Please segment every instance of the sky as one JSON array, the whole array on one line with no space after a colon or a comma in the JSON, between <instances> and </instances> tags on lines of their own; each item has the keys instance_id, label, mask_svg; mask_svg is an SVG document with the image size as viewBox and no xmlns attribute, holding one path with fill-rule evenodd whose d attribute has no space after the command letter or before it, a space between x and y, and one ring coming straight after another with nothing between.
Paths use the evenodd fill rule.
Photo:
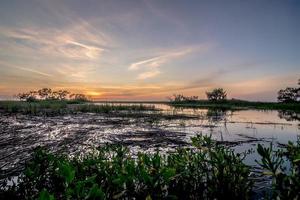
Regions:
<instances>
[{"instance_id":1,"label":"sky","mask_svg":"<svg viewBox=\"0 0 300 200\"><path fill-rule=\"evenodd\" d=\"M205 99L205 92L217 87L222 87L228 92L228 98L262 101L276 101L277 91L282 88L296 86L300 77L300 0L253 0L249 1L235 0L143 0L1 0L0 5L0 99L10 99L17 93L47 87L57 90L66 89L72 92L85 94L96 100L165 100L174 94L195 95Z\"/></svg>"}]
</instances>

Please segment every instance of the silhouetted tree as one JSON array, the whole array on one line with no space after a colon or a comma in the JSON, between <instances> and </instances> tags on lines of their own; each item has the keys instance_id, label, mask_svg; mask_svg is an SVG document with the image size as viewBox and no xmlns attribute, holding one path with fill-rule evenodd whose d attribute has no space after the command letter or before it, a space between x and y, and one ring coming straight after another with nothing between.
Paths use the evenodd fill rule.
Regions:
<instances>
[{"instance_id":1,"label":"silhouetted tree","mask_svg":"<svg viewBox=\"0 0 300 200\"><path fill-rule=\"evenodd\" d=\"M277 98L279 102L291 103L295 102L299 102L300 100L300 87L296 88L288 87L286 89L282 89L278 91L278 96ZM298 79L298 85L300 85L300 79Z\"/></svg>"},{"instance_id":2,"label":"silhouetted tree","mask_svg":"<svg viewBox=\"0 0 300 200\"><path fill-rule=\"evenodd\" d=\"M29 93L20 93L16 95L18 96L17 97L22 101L28 100L26 99L29 97Z\"/></svg>"},{"instance_id":3,"label":"silhouetted tree","mask_svg":"<svg viewBox=\"0 0 300 200\"><path fill-rule=\"evenodd\" d=\"M62 100L66 99L67 95L71 93L66 90L59 90L58 92L57 90L58 99Z\"/></svg>"},{"instance_id":4,"label":"silhouetted tree","mask_svg":"<svg viewBox=\"0 0 300 200\"><path fill-rule=\"evenodd\" d=\"M184 96L181 94L174 94L173 97L173 101L176 102L180 102L184 100Z\"/></svg>"},{"instance_id":5,"label":"silhouetted tree","mask_svg":"<svg viewBox=\"0 0 300 200\"><path fill-rule=\"evenodd\" d=\"M22 100L25 101L32 102L37 100L37 92L35 91L29 91L31 92L24 93L20 93L16 96L22 101Z\"/></svg>"},{"instance_id":6,"label":"silhouetted tree","mask_svg":"<svg viewBox=\"0 0 300 200\"><path fill-rule=\"evenodd\" d=\"M82 94L71 94L70 97L71 99L79 101L88 101L88 97L86 95Z\"/></svg>"},{"instance_id":7,"label":"silhouetted tree","mask_svg":"<svg viewBox=\"0 0 300 200\"><path fill-rule=\"evenodd\" d=\"M216 101L225 100L227 98L227 94L225 90L222 88L216 88L214 89L210 92L206 92L207 98L210 101Z\"/></svg>"},{"instance_id":8,"label":"silhouetted tree","mask_svg":"<svg viewBox=\"0 0 300 200\"><path fill-rule=\"evenodd\" d=\"M17 95L16 96L22 101L27 101L46 100L59 100L72 99L78 101L88 101L89 97L83 94L73 94L69 95L70 93L70 92L66 90L62 90L54 91L52 89L48 88L43 88L37 91L32 91L25 93L20 93Z\"/></svg>"},{"instance_id":9,"label":"silhouetted tree","mask_svg":"<svg viewBox=\"0 0 300 200\"><path fill-rule=\"evenodd\" d=\"M278 95L278 101L281 102L289 103L296 102L298 97L298 90L300 89L296 88L287 87L286 89L279 90Z\"/></svg>"},{"instance_id":10,"label":"silhouetted tree","mask_svg":"<svg viewBox=\"0 0 300 200\"><path fill-rule=\"evenodd\" d=\"M183 102L183 101L187 102L191 102L196 101L198 100L198 96L184 96L181 94L174 94L173 97L169 97L169 100L175 102Z\"/></svg>"},{"instance_id":11,"label":"silhouetted tree","mask_svg":"<svg viewBox=\"0 0 300 200\"><path fill-rule=\"evenodd\" d=\"M50 98L52 95L52 90L49 88L43 88L39 90L38 89L38 93L41 99L50 99Z\"/></svg>"}]
</instances>

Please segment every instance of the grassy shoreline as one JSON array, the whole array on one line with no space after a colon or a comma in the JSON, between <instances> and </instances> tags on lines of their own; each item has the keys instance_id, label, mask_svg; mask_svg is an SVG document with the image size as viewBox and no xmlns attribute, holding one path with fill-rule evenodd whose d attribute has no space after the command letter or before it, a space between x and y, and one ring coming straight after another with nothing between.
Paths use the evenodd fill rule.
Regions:
<instances>
[{"instance_id":1,"label":"grassy shoreline","mask_svg":"<svg viewBox=\"0 0 300 200\"><path fill-rule=\"evenodd\" d=\"M50 115L48 116L54 115L71 114L83 112L98 113L109 113L125 111L154 111L158 110L153 107L155 106L146 106L141 104L137 105L112 105L108 104L98 105L93 104L90 102L75 102L67 100L62 101L54 100L44 100L40 101L31 102L19 101L0 101L0 112L5 113L12 113L10 114L16 113L36 115Z\"/></svg>"},{"instance_id":2,"label":"grassy shoreline","mask_svg":"<svg viewBox=\"0 0 300 200\"><path fill-rule=\"evenodd\" d=\"M238 100L234 100L214 101L216 102L205 100L197 100L199 101L188 102L190 101L173 102L169 102L168 105L176 107L198 108L208 108L225 109L238 110L249 109L270 110L287 110L296 112L300 112L300 103L288 103L266 102L254 102Z\"/></svg>"},{"instance_id":3,"label":"grassy shoreline","mask_svg":"<svg viewBox=\"0 0 300 200\"><path fill-rule=\"evenodd\" d=\"M245 110L249 109L266 110L273 110L292 111L300 114L300 103L288 103L266 102L254 102L239 100L207 101L209 100L185 101L162 102L138 101L140 102L134 101L99 101L83 102L71 100L42 100L34 102L16 101L0 101L0 112L9 113L37 114L64 114L78 112L106 113L121 111L153 111L157 110L154 105L142 105L145 104L163 104L171 106L176 108L204 108L211 109L234 110ZM94 103L104 103L100 105L95 105ZM132 105L123 105L125 104L134 104Z\"/></svg>"}]
</instances>

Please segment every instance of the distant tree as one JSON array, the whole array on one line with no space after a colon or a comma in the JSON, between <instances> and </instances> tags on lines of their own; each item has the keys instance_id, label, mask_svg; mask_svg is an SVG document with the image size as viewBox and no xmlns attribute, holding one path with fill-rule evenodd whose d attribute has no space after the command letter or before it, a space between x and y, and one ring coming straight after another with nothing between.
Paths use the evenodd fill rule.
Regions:
<instances>
[{"instance_id":1,"label":"distant tree","mask_svg":"<svg viewBox=\"0 0 300 200\"><path fill-rule=\"evenodd\" d=\"M57 91L53 91L51 94L51 95L48 96L48 99L51 100L59 100L59 95Z\"/></svg>"},{"instance_id":2,"label":"distant tree","mask_svg":"<svg viewBox=\"0 0 300 200\"><path fill-rule=\"evenodd\" d=\"M59 90L58 92L57 90L58 99L62 100L66 99L68 94L69 94L71 93L66 90Z\"/></svg>"},{"instance_id":3,"label":"distant tree","mask_svg":"<svg viewBox=\"0 0 300 200\"><path fill-rule=\"evenodd\" d=\"M64 100L68 97L66 96L71 92L69 92L65 90L51 91L51 88L50 90L51 92L50 93L48 89L48 95L45 95L42 97L40 98L44 99L59 100ZM45 94L47 94L47 91L44 91L41 93L45 92Z\"/></svg>"},{"instance_id":4,"label":"distant tree","mask_svg":"<svg viewBox=\"0 0 300 200\"><path fill-rule=\"evenodd\" d=\"M300 87L296 88L290 87L285 88L287 89L282 89L278 91L278 96L277 98L279 102L291 103L296 102L300 102ZM300 85L300 79L298 79L298 85Z\"/></svg>"},{"instance_id":5,"label":"distant tree","mask_svg":"<svg viewBox=\"0 0 300 200\"><path fill-rule=\"evenodd\" d=\"M183 98L185 99L183 100L190 102L194 102L198 100L198 96L188 96Z\"/></svg>"},{"instance_id":6,"label":"distant tree","mask_svg":"<svg viewBox=\"0 0 300 200\"><path fill-rule=\"evenodd\" d=\"M277 96L279 102L290 103L297 102L298 95L299 95L298 93L299 89L297 88L286 87L288 88L279 90L278 94L278 98Z\"/></svg>"},{"instance_id":7,"label":"distant tree","mask_svg":"<svg viewBox=\"0 0 300 200\"><path fill-rule=\"evenodd\" d=\"M214 89L210 92L206 92L207 98L210 101L216 101L225 100L227 98L227 94L225 90L222 88L216 88Z\"/></svg>"},{"instance_id":8,"label":"distant tree","mask_svg":"<svg viewBox=\"0 0 300 200\"><path fill-rule=\"evenodd\" d=\"M183 102L183 101L187 102L191 102L196 101L198 100L198 96L184 96L181 94L174 94L173 97L169 97L169 100L175 102Z\"/></svg>"},{"instance_id":9,"label":"distant tree","mask_svg":"<svg viewBox=\"0 0 300 200\"><path fill-rule=\"evenodd\" d=\"M174 94L173 97L173 101L176 102L180 102L184 100L184 96L181 94Z\"/></svg>"},{"instance_id":10,"label":"distant tree","mask_svg":"<svg viewBox=\"0 0 300 200\"><path fill-rule=\"evenodd\" d=\"M22 101L27 101L25 100L29 97L29 93L19 93L18 95L17 93L17 98L18 98Z\"/></svg>"},{"instance_id":11,"label":"distant tree","mask_svg":"<svg viewBox=\"0 0 300 200\"><path fill-rule=\"evenodd\" d=\"M29 102L37 101L37 94L39 94L35 91L30 91L29 94L28 98L25 100Z\"/></svg>"},{"instance_id":12,"label":"distant tree","mask_svg":"<svg viewBox=\"0 0 300 200\"><path fill-rule=\"evenodd\" d=\"M32 102L37 100L37 92L35 91L29 91L31 92L24 93L20 93L16 96L22 101L25 101Z\"/></svg>"},{"instance_id":13,"label":"distant tree","mask_svg":"<svg viewBox=\"0 0 300 200\"><path fill-rule=\"evenodd\" d=\"M43 88L36 91L32 91L24 93L20 93L15 96L20 99L22 101L27 101L46 100L62 100L69 99L85 102L83 101L88 101L90 97L87 96L83 94L71 94L70 96L70 92L66 90L62 90L54 91L52 89L48 88Z\"/></svg>"},{"instance_id":14,"label":"distant tree","mask_svg":"<svg viewBox=\"0 0 300 200\"><path fill-rule=\"evenodd\" d=\"M79 101L84 101L82 102L87 101L88 101L88 97L86 95L82 94L71 94L70 97L71 99Z\"/></svg>"},{"instance_id":15,"label":"distant tree","mask_svg":"<svg viewBox=\"0 0 300 200\"><path fill-rule=\"evenodd\" d=\"M39 90L38 89L38 93L41 99L50 99L50 98L52 95L52 90L49 88L43 88Z\"/></svg>"}]
</instances>

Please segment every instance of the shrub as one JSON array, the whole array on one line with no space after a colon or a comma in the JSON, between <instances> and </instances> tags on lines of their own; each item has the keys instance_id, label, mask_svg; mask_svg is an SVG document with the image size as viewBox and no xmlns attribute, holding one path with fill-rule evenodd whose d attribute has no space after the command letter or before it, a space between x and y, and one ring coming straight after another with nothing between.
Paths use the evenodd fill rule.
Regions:
<instances>
[{"instance_id":1,"label":"shrub","mask_svg":"<svg viewBox=\"0 0 300 200\"><path fill-rule=\"evenodd\" d=\"M261 146L263 145L258 145L257 151L261 157L261 161L257 161L260 166L265 170L268 170L264 173L272 177L272 190L270 198L275 199L300 199L300 139L299 135L296 144L289 142L284 150L274 151L272 144L268 148ZM285 160L288 160L290 164L290 168L287 169Z\"/></svg>"},{"instance_id":2,"label":"shrub","mask_svg":"<svg viewBox=\"0 0 300 200\"><path fill-rule=\"evenodd\" d=\"M191 97L187 96L184 96L180 94L174 94L173 97L169 97L169 99L170 101L175 103L182 102L196 102L198 100L198 96L189 96Z\"/></svg>"},{"instance_id":3,"label":"shrub","mask_svg":"<svg viewBox=\"0 0 300 200\"><path fill-rule=\"evenodd\" d=\"M74 103L74 102L79 103L86 102L88 101L88 97L86 95L82 94L71 94L70 96L70 92L66 90L62 90L54 91L50 88L43 88L37 91L32 91L24 93L20 93L17 95L15 96L17 97L22 101L26 101L31 102L39 100L58 100L63 101L67 99L67 98Z\"/></svg>"},{"instance_id":4,"label":"shrub","mask_svg":"<svg viewBox=\"0 0 300 200\"><path fill-rule=\"evenodd\" d=\"M218 88L214 89L210 92L206 92L207 98L210 101L215 101L226 100L227 96L227 95L226 91L222 88Z\"/></svg>"},{"instance_id":5,"label":"shrub","mask_svg":"<svg viewBox=\"0 0 300 200\"><path fill-rule=\"evenodd\" d=\"M290 103L297 102L298 98L298 93L299 89L298 88L294 88L288 87L288 88L281 90L278 92L278 97L277 97L279 102Z\"/></svg>"},{"instance_id":6,"label":"shrub","mask_svg":"<svg viewBox=\"0 0 300 200\"><path fill-rule=\"evenodd\" d=\"M80 158L69 158L65 156L55 156L40 148L36 150L31 161L27 163L26 169L19 179L18 185L12 186L6 186L7 189L2 191L2 198L4 199L11 195L10 198L31 199L39 198L52 199L170 199L249 199L251 190L252 182L249 180L250 168L242 162L243 156L236 154L227 147L220 146L213 142L210 137L198 136L193 139L194 148L179 148L176 152L165 155L161 155L158 151L152 154L142 153L138 153L137 157L132 156L127 148L119 145L107 145L98 149L98 151Z\"/></svg>"}]
</instances>

